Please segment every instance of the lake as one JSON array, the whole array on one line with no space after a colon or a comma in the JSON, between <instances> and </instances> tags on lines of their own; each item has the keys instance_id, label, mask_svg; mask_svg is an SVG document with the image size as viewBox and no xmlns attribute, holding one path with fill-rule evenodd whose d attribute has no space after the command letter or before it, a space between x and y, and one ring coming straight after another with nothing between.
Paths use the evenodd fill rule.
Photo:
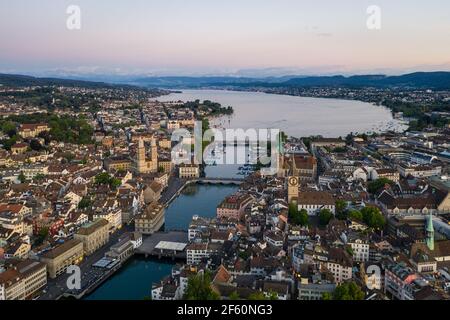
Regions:
<instances>
[{"instance_id":1,"label":"lake","mask_svg":"<svg viewBox=\"0 0 450 320\"><path fill-rule=\"evenodd\" d=\"M291 136L298 137L317 135L321 135L325 137L334 137L345 136L349 133L381 132L387 130L403 130L407 127L399 121L393 118L389 108L358 101L333 99L299 97L286 95L268 94L260 92L229 91L220 90L182 90L182 93L175 93L157 98L157 100L164 102L171 101L178 101L209 100L220 103L223 107L232 106L235 114L218 119L212 123L227 128L240 128L244 129L253 128L270 128L279 129Z\"/></svg>"}]
</instances>

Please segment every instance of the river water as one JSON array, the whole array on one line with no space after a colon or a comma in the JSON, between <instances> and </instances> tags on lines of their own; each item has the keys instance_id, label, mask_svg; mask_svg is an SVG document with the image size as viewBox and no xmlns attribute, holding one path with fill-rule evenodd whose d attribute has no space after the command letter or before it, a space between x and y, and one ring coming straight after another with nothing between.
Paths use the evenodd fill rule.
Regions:
<instances>
[{"instance_id":1,"label":"river water","mask_svg":"<svg viewBox=\"0 0 450 320\"><path fill-rule=\"evenodd\" d=\"M170 274L173 264L171 261L164 261L139 258L131 258L124 267L104 283L91 294L84 299L89 300L141 300L145 297L151 295L151 289L152 283L157 282L166 276ZM237 191L238 186L210 185L189 185L183 191L180 196L173 201L168 207L166 211L165 230L187 230L193 215L197 215L207 217L214 217L216 213L216 207L225 197Z\"/></svg>"}]
</instances>

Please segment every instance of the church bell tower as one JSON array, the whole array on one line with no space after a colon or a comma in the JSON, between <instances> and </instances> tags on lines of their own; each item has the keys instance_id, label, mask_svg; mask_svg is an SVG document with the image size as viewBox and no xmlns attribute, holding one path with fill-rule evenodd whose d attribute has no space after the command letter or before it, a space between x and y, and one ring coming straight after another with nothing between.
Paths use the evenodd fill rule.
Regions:
<instances>
[{"instance_id":1,"label":"church bell tower","mask_svg":"<svg viewBox=\"0 0 450 320\"><path fill-rule=\"evenodd\" d=\"M140 173L144 173L146 170L146 153L144 141L141 137L138 142L138 145L136 157L136 163L137 171Z\"/></svg>"},{"instance_id":2,"label":"church bell tower","mask_svg":"<svg viewBox=\"0 0 450 320\"><path fill-rule=\"evenodd\" d=\"M289 176L291 177L288 177L288 203L290 204L293 202L291 201L296 201L298 200L299 190L298 191L299 185L299 181L298 177L293 176Z\"/></svg>"},{"instance_id":3,"label":"church bell tower","mask_svg":"<svg viewBox=\"0 0 450 320\"><path fill-rule=\"evenodd\" d=\"M156 139L154 138L153 137L151 144L151 155L152 169L155 173L158 169L158 156Z\"/></svg>"}]
</instances>

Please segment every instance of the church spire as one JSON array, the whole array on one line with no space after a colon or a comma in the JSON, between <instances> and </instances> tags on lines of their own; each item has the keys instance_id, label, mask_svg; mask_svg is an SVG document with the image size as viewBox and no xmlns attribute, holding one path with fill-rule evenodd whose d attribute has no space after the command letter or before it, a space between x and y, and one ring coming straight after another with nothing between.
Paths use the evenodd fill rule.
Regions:
<instances>
[{"instance_id":1,"label":"church spire","mask_svg":"<svg viewBox=\"0 0 450 320\"><path fill-rule=\"evenodd\" d=\"M430 214L427 221L426 228L426 243L429 249L432 251L434 250L434 229L433 224L432 215L430 212Z\"/></svg>"}]
</instances>

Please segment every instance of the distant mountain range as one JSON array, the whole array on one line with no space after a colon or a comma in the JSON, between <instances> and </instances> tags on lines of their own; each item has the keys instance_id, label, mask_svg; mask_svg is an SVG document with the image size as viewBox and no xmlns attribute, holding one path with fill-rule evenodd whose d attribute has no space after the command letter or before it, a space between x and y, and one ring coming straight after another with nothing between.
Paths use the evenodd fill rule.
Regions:
<instances>
[{"instance_id":1,"label":"distant mountain range","mask_svg":"<svg viewBox=\"0 0 450 320\"><path fill-rule=\"evenodd\" d=\"M0 84L10 86L55 85L90 87L104 87L118 85L133 85L146 87L169 88L192 88L223 87L292 87L365 87L388 88L419 89L450 90L450 72L416 72L397 76L375 75L358 75L345 77L341 75L331 76L291 76L258 78L248 77L230 77L225 76L211 77L207 76L201 77L174 76L156 77L144 77L132 79L114 80L102 82L97 82L75 79L41 78L20 75L0 74Z\"/></svg>"},{"instance_id":2,"label":"distant mountain range","mask_svg":"<svg viewBox=\"0 0 450 320\"><path fill-rule=\"evenodd\" d=\"M381 88L394 87L416 89L428 89L443 90L450 89L450 72L418 72L397 76L375 75L361 75L345 77L341 75L331 76L292 76L261 78L235 77L147 77L134 80L134 84L149 86L160 86L170 88L185 88L206 87L211 86L218 87L225 86L248 87L256 86L269 87L373 87Z\"/></svg>"}]
</instances>

